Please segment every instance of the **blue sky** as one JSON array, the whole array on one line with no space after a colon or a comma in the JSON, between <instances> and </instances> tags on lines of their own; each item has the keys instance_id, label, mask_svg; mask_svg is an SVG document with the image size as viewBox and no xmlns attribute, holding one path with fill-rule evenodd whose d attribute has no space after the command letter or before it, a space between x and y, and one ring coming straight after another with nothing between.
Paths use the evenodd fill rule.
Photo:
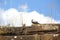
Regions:
<instances>
[{"instance_id":1,"label":"blue sky","mask_svg":"<svg viewBox=\"0 0 60 40\"><path fill-rule=\"evenodd\" d=\"M1 8L5 10L9 9L10 8L14 8L18 10L20 9L17 7L21 6L21 5L26 3L28 7L29 11L28 9L28 12L36 10L34 11L36 11L40 13L45 15L46 16L50 16L56 20L60 20L59 16L60 18L60 2L59 4L60 0L0 0L0 8Z\"/></svg>"}]
</instances>

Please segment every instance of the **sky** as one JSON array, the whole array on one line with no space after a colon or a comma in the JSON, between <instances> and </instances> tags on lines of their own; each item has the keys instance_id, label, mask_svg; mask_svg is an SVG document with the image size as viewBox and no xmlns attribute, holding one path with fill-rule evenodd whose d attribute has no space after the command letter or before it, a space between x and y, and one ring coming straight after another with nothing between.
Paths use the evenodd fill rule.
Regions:
<instances>
[{"instance_id":1,"label":"sky","mask_svg":"<svg viewBox=\"0 0 60 40\"><path fill-rule=\"evenodd\" d=\"M13 17L15 18L15 20L17 19L17 20L21 20L22 18L19 19L19 16L20 16L21 12L23 13L24 16L27 15L25 18L26 18L26 19L23 20L26 20L26 21L24 21L24 23L27 22L28 25L30 22L27 22L27 21L29 21L29 20L27 20L27 17L31 20L31 19L34 19L36 21L40 22L40 23L43 23L44 20L44 23L46 23L46 21L45 20L47 20L48 18L49 22L52 20L53 22L59 22L60 23L60 18L59 17L60 17L60 3L59 2L60 2L60 0L0 0L0 18L1 20L0 20L0 24L7 24L7 20L8 20L8 23L11 23L11 20L13 20L13 19L11 19ZM17 22L15 21L12 23L13 24L15 25L14 23L18 23L18 21ZM35 18L40 18L40 19L35 19ZM30 15L30 17L27 16ZM36 15L34 13L36 13ZM41 15L43 16L41 17ZM40 22L40 21L42 21L42 22ZM31 14L31 13L33 13ZM31 16L32 15L32 17ZM39 17L38 16L39 15ZM15 16L17 16L15 17ZM35 17L35 16L37 16ZM16 18L16 17L18 17ZM44 18L46 18L44 19ZM39 20L41 20L39 21ZM25 13L25 14L24 14ZM7 16L6 15L7 15ZM33 17L33 18L32 17ZM20 23L19 24L20 24Z\"/></svg>"}]
</instances>

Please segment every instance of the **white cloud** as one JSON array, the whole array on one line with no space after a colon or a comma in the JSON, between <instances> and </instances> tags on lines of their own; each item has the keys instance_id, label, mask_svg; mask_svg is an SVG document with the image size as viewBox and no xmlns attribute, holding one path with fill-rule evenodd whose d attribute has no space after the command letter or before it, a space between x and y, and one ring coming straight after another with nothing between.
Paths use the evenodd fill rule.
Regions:
<instances>
[{"instance_id":1,"label":"white cloud","mask_svg":"<svg viewBox=\"0 0 60 40\"><path fill-rule=\"evenodd\" d=\"M24 3L20 5L19 4L18 9L21 11L28 11L29 10L28 7L27 3Z\"/></svg>"},{"instance_id":2,"label":"white cloud","mask_svg":"<svg viewBox=\"0 0 60 40\"><path fill-rule=\"evenodd\" d=\"M15 9L12 8L7 10L3 13L3 18L5 25L9 24L13 25L17 26L15 25L20 25L20 16L19 12Z\"/></svg>"},{"instance_id":3,"label":"white cloud","mask_svg":"<svg viewBox=\"0 0 60 40\"><path fill-rule=\"evenodd\" d=\"M2 15L4 11L5 10L0 8L0 25L4 24L3 23Z\"/></svg>"},{"instance_id":4,"label":"white cloud","mask_svg":"<svg viewBox=\"0 0 60 40\"><path fill-rule=\"evenodd\" d=\"M28 12L19 12L15 9L13 8L11 8L7 10L3 13L2 17L3 15L3 19L4 25L11 24L9 25L20 26L21 26L23 21L23 24L26 24L26 26L30 26L32 23L31 22L32 18L34 21L38 21L40 24L51 23L60 23L59 21L54 20L54 19L47 16L42 15L44 14L40 14L36 11Z\"/></svg>"}]
</instances>

